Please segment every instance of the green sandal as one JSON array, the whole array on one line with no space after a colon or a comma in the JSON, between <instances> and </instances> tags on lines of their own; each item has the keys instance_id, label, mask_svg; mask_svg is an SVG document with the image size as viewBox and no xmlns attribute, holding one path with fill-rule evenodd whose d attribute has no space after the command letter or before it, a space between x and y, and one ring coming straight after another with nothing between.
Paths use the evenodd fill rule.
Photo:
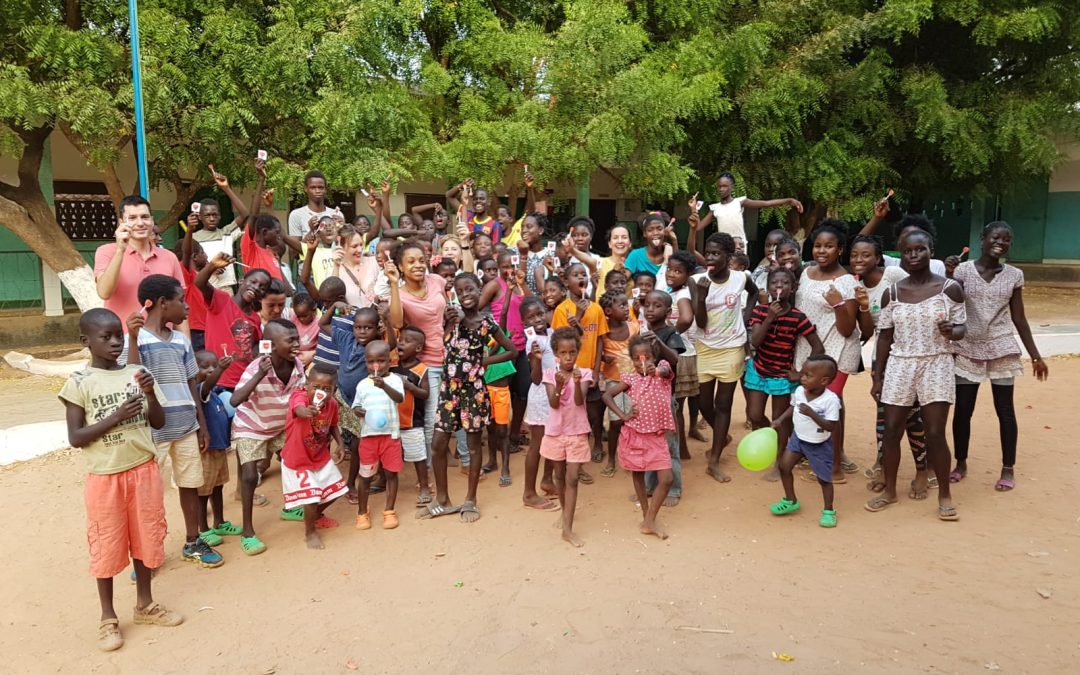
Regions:
<instances>
[{"instance_id":1,"label":"green sandal","mask_svg":"<svg viewBox=\"0 0 1080 675\"><path fill-rule=\"evenodd\" d=\"M786 515L798 511L801 507L800 503L796 501L790 501L785 497L778 502L771 505L769 508L772 514L779 516Z\"/></svg>"},{"instance_id":2,"label":"green sandal","mask_svg":"<svg viewBox=\"0 0 1080 675\"><path fill-rule=\"evenodd\" d=\"M819 522L819 526L827 528L834 528L837 524L837 516L835 510L823 509Z\"/></svg>"},{"instance_id":3,"label":"green sandal","mask_svg":"<svg viewBox=\"0 0 1080 675\"><path fill-rule=\"evenodd\" d=\"M199 536L208 546L213 547L221 545L224 541L223 538L212 529L198 533Z\"/></svg>"},{"instance_id":4,"label":"green sandal","mask_svg":"<svg viewBox=\"0 0 1080 675\"><path fill-rule=\"evenodd\" d=\"M257 555L263 553L267 547L256 535L249 537L240 536L240 546L244 554L251 556Z\"/></svg>"},{"instance_id":5,"label":"green sandal","mask_svg":"<svg viewBox=\"0 0 1080 675\"><path fill-rule=\"evenodd\" d=\"M242 528L233 524L229 521L223 521L221 525L212 528L211 531L220 536L237 536L241 534Z\"/></svg>"},{"instance_id":6,"label":"green sandal","mask_svg":"<svg viewBox=\"0 0 1080 675\"><path fill-rule=\"evenodd\" d=\"M302 522L304 519L304 509L302 506L291 509L282 509L280 513L280 519L286 521Z\"/></svg>"}]
</instances>

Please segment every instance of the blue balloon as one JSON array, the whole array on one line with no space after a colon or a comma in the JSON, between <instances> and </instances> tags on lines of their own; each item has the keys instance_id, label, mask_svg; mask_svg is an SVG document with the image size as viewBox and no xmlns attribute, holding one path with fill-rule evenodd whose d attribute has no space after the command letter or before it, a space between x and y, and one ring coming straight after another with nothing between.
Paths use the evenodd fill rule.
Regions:
<instances>
[{"instance_id":1,"label":"blue balloon","mask_svg":"<svg viewBox=\"0 0 1080 675\"><path fill-rule=\"evenodd\" d=\"M367 413L365 417L366 422L376 429L382 429L388 424L388 416L384 411L376 410Z\"/></svg>"}]
</instances>

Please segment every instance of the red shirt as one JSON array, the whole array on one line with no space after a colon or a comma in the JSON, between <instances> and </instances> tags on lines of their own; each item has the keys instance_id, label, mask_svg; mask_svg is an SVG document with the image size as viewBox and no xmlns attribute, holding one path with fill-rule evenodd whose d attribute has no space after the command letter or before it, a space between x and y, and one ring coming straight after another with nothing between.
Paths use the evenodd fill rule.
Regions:
<instances>
[{"instance_id":1,"label":"red shirt","mask_svg":"<svg viewBox=\"0 0 1080 675\"><path fill-rule=\"evenodd\" d=\"M206 302L202 291L196 287L195 281L196 273L194 269L181 267L185 285L185 299L188 306L188 322L190 330L205 330L207 310Z\"/></svg>"},{"instance_id":2,"label":"red shirt","mask_svg":"<svg viewBox=\"0 0 1080 675\"><path fill-rule=\"evenodd\" d=\"M258 354L258 344L261 339L261 321L257 313L253 312L245 314L230 295L220 290L214 289L211 301L207 308L205 327L205 344L207 349L214 352L219 358L227 354L233 357L233 362L220 377L218 385L233 389L248 365Z\"/></svg>"},{"instance_id":3,"label":"red shirt","mask_svg":"<svg viewBox=\"0 0 1080 675\"><path fill-rule=\"evenodd\" d=\"M281 454L281 460L283 464L294 471L315 470L321 469L331 458L329 449L332 429L338 424L338 402L330 396L323 403L322 408L314 418L302 418L294 415L295 408L309 405L307 390L302 388L295 391L290 395L285 434L285 441Z\"/></svg>"},{"instance_id":4,"label":"red shirt","mask_svg":"<svg viewBox=\"0 0 1080 675\"><path fill-rule=\"evenodd\" d=\"M138 300L138 287L143 278L153 274L161 274L175 278L184 286L185 284L183 271L179 261L172 252L162 248L151 246L150 255L144 259L142 255L133 245L129 245L125 251L116 285L109 299L104 301L104 306L118 315L126 334L128 317L142 308ZM99 247L95 252L94 273L95 279L100 278L115 255L117 246L114 242Z\"/></svg>"},{"instance_id":5,"label":"red shirt","mask_svg":"<svg viewBox=\"0 0 1080 675\"><path fill-rule=\"evenodd\" d=\"M249 224L242 235L240 244L241 256L241 262L248 267L244 270L245 274L252 269L260 268L265 270L274 278L284 281L279 262L276 256L270 250L259 245L252 235L253 224Z\"/></svg>"}]
</instances>

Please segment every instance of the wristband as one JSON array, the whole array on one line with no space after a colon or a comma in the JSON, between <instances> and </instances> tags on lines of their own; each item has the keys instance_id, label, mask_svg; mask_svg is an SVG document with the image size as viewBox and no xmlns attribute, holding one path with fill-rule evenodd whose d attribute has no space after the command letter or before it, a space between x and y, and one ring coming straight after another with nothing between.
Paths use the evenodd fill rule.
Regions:
<instances>
[{"instance_id":1,"label":"wristband","mask_svg":"<svg viewBox=\"0 0 1080 675\"><path fill-rule=\"evenodd\" d=\"M870 312L870 309L865 309L860 306L859 308L859 312L862 313L866 313Z\"/></svg>"},{"instance_id":2,"label":"wristband","mask_svg":"<svg viewBox=\"0 0 1080 675\"><path fill-rule=\"evenodd\" d=\"M843 300L833 305L832 306L833 309L837 309L843 307L845 303L845 301Z\"/></svg>"}]
</instances>

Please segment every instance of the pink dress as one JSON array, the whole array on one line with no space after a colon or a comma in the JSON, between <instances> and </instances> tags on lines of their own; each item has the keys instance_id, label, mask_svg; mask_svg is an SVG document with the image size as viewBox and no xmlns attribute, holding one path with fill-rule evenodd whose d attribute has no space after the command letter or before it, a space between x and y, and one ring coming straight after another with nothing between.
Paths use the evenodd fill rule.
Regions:
<instances>
[{"instance_id":1,"label":"pink dress","mask_svg":"<svg viewBox=\"0 0 1080 675\"><path fill-rule=\"evenodd\" d=\"M635 371L622 375L622 382L630 387L628 394L637 409L635 416L623 424L620 435L618 453L620 464L625 470L634 472L670 469L672 465L665 434L675 429L674 419L671 411L672 381L674 374L669 370L666 376L645 376Z\"/></svg>"}]
</instances>

